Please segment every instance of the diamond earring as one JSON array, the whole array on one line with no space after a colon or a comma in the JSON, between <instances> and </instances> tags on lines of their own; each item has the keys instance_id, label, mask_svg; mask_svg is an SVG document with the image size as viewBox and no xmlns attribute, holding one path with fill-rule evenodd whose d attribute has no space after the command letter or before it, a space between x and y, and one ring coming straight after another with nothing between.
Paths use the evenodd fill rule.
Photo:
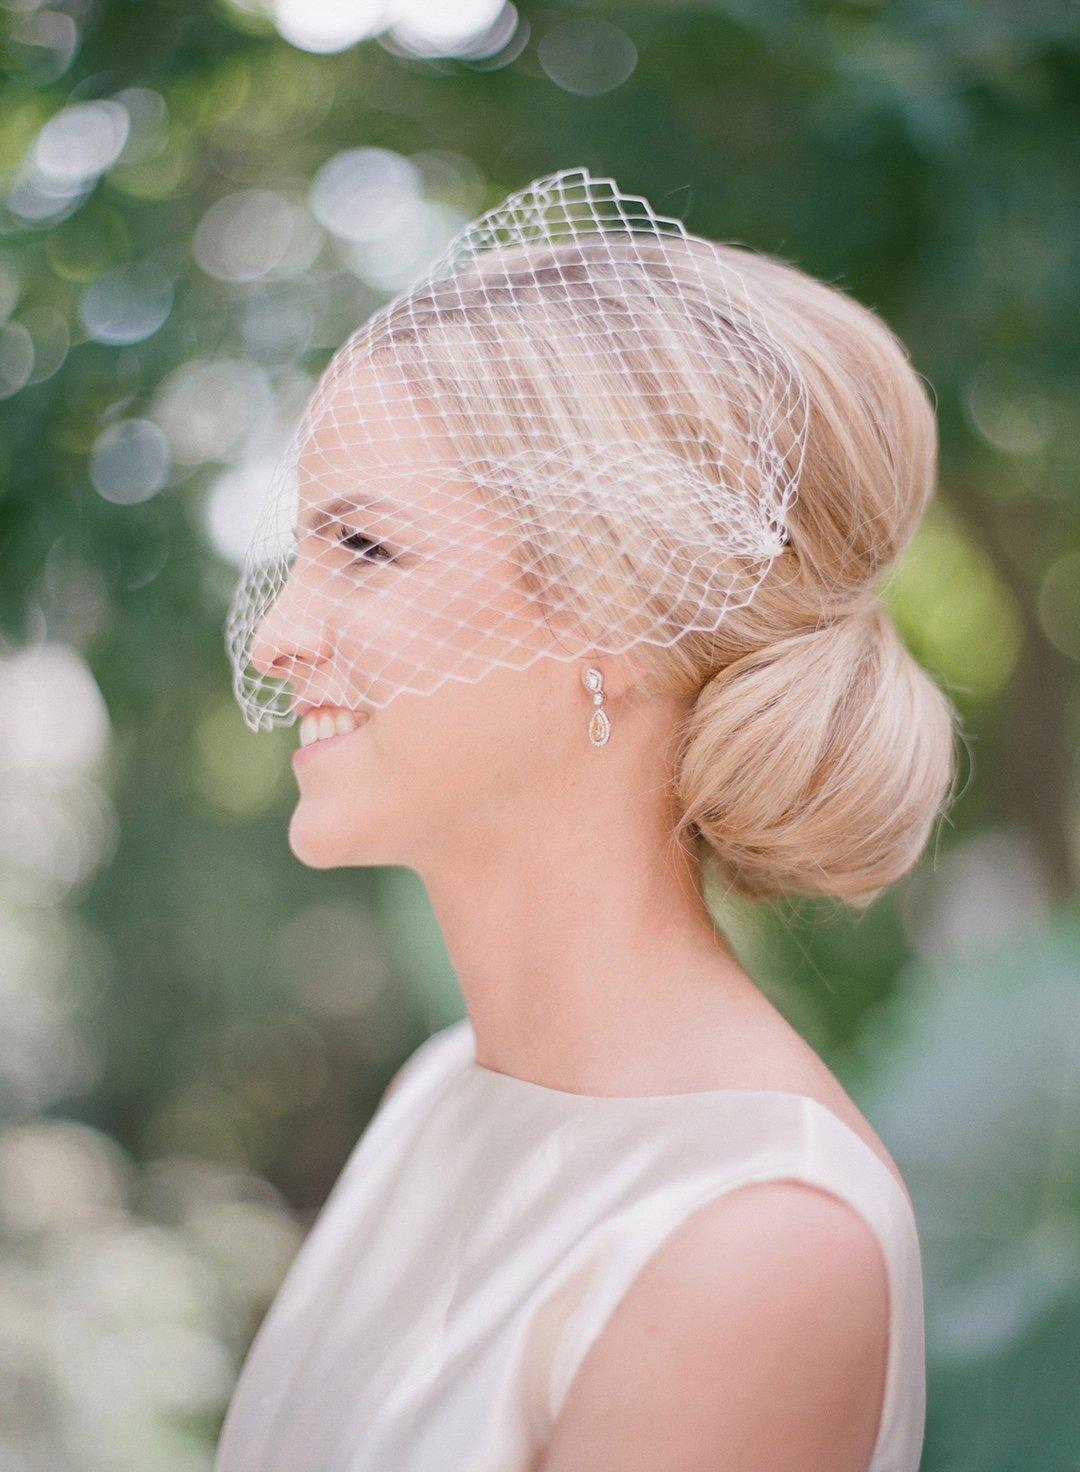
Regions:
<instances>
[{"instance_id":1,"label":"diamond earring","mask_svg":"<svg viewBox=\"0 0 1080 1472\"><path fill-rule=\"evenodd\" d=\"M611 732L611 723L602 706L604 698L602 687L602 675L600 670L594 667L589 667L583 673L583 681L587 689L592 692L595 708L588 729L589 740L594 747L601 747L608 742Z\"/></svg>"}]
</instances>

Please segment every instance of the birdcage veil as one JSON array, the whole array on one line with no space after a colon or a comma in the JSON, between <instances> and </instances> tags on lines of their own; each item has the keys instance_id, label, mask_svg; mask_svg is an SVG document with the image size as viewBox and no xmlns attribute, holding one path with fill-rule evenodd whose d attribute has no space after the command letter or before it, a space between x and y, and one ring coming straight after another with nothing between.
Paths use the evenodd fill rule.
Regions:
<instances>
[{"instance_id":1,"label":"birdcage veil","mask_svg":"<svg viewBox=\"0 0 1080 1472\"><path fill-rule=\"evenodd\" d=\"M328 365L274 474L227 615L226 638L237 699L252 730L293 722L296 702L378 709L403 692L432 694L448 680L477 681L495 667L524 668L540 657L568 660L622 652L643 641L666 647L691 630L714 631L729 610L747 603L784 545L804 454L808 394L795 362L773 333L729 256L605 178L574 167L536 180L462 229L420 281L378 311L345 342Z\"/></svg>"}]
</instances>

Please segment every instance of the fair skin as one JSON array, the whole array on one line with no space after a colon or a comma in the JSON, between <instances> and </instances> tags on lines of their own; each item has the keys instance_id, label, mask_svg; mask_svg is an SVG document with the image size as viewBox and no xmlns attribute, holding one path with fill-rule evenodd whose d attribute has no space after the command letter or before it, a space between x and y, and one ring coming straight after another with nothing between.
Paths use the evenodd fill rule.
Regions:
<instances>
[{"instance_id":1,"label":"fair skin","mask_svg":"<svg viewBox=\"0 0 1080 1472\"><path fill-rule=\"evenodd\" d=\"M453 446L403 410L402 390L373 365L361 365L324 391L299 468L301 526L335 497L351 503L331 532L303 537L289 583L257 631L251 663L288 686L295 701L371 712L357 731L296 763L299 798L288 831L293 854L312 867L405 865L422 879L461 985L482 1065L546 1087L584 1094L635 1095L765 1087L813 1095L858 1131L900 1179L883 1146L834 1077L743 970L705 907L694 862L669 844L671 740L681 706L643 692L631 655L584 654L578 659L544 658L553 635L522 590L509 550L473 490L448 478ZM841 1200L794 1181L748 1185L698 1209L652 1256L591 1348L570 1389L540 1472L756 1472L861 1472L869 1463L883 1394L887 1295L881 1251L869 1226ZM580 678L590 664L601 670L613 739L597 750L585 736L593 704ZM403 684L423 685L431 668L484 673L472 682L452 677L429 693L386 693ZM360 556L337 539L360 532L391 556ZM398 509L376 516L358 504L374 496ZM486 665L510 652L518 667Z\"/></svg>"},{"instance_id":2,"label":"fair skin","mask_svg":"<svg viewBox=\"0 0 1080 1472\"><path fill-rule=\"evenodd\" d=\"M572 1382L538 1472L810 1472L865 1472L872 1454L884 1389L887 1289L881 1254L863 1221L836 1199L796 1182L776 1181L736 1189L691 1215L646 1263L590 1350Z\"/></svg>"}]
</instances>

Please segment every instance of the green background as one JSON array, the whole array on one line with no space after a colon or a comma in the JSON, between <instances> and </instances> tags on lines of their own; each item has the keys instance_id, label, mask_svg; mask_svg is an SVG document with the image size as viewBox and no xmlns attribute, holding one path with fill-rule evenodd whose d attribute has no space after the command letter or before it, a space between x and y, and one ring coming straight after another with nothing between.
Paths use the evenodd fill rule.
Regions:
<instances>
[{"instance_id":1,"label":"green background","mask_svg":"<svg viewBox=\"0 0 1080 1472\"><path fill-rule=\"evenodd\" d=\"M924 1472L1059 1472L1080 1466L1080 1160L1077 732L1080 617L1078 298L1080 15L1076 3L652 3L519 5L491 54L423 55L401 25L337 50L312 50L259 1L7 0L0 109L0 1250L0 1462L53 1472L204 1470L248 1339L393 1069L433 1030L463 1013L457 985L419 883L408 870L306 871L287 850L295 729L252 735L234 705L223 643L224 613L270 452L334 349L368 312L415 276L460 225L541 173L582 164L703 234L773 252L874 306L900 335L934 391L942 443L939 495L883 593L906 640L962 713L961 794L916 871L861 916L830 905L726 906L722 915L748 968L843 1079L903 1168L918 1209L926 1275L929 1400ZM389 180L408 205L396 227L360 196L345 239L335 185L354 163Z\"/></svg>"}]
</instances>

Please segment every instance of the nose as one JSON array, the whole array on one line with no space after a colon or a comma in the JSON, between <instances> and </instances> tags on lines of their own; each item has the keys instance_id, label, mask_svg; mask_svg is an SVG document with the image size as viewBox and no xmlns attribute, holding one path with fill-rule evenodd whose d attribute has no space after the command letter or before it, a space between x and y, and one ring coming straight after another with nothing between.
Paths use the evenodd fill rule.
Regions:
<instances>
[{"instance_id":1,"label":"nose","mask_svg":"<svg viewBox=\"0 0 1080 1472\"><path fill-rule=\"evenodd\" d=\"M289 579L252 635L249 652L249 662L260 673L270 678L285 679L300 666L317 666L330 658L331 650L325 628L310 589L304 598L298 597L295 579Z\"/></svg>"}]
</instances>

